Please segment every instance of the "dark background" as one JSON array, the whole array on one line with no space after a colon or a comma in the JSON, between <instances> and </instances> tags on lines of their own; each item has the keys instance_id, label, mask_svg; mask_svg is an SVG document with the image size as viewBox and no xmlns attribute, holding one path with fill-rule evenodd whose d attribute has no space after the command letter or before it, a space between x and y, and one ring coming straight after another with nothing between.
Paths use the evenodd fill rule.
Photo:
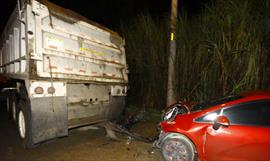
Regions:
<instances>
[{"instance_id":1,"label":"dark background","mask_svg":"<svg viewBox=\"0 0 270 161\"><path fill-rule=\"evenodd\" d=\"M52 2L65 8L71 9L88 18L111 29L118 31L120 23L124 25L138 15L148 11L152 16L161 17L170 13L170 6L171 0L94 0L96 1L90 0L49 0ZM211 0L179 0L179 11L187 11L190 15L194 15L199 14L202 8L203 4ZM0 5L0 10L1 14L0 21L0 33L1 33L8 19L16 4L17 0L1 0Z\"/></svg>"}]
</instances>

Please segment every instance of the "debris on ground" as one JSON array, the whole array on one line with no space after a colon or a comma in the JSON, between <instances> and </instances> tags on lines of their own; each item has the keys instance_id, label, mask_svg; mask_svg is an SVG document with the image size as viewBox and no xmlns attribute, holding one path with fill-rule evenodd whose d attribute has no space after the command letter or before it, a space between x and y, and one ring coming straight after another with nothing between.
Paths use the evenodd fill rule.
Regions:
<instances>
[{"instance_id":1,"label":"debris on ground","mask_svg":"<svg viewBox=\"0 0 270 161\"><path fill-rule=\"evenodd\" d=\"M131 142L132 141L132 137L131 136L127 136L126 144L129 145Z\"/></svg>"},{"instance_id":2,"label":"debris on ground","mask_svg":"<svg viewBox=\"0 0 270 161\"><path fill-rule=\"evenodd\" d=\"M76 128L77 131L82 131L95 130L99 130L100 128L96 126L94 126L90 125L92 126L87 126Z\"/></svg>"},{"instance_id":3,"label":"debris on ground","mask_svg":"<svg viewBox=\"0 0 270 161\"><path fill-rule=\"evenodd\" d=\"M137 123L144 121L146 121L147 116L148 114L145 109L143 109L137 112L128 114L126 118L124 120L122 124L122 126L126 128L126 129L130 129L131 127Z\"/></svg>"},{"instance_id":4,"label":"debris on ground","mask_svg":"<svg viewBox=\"0 0 270 161\"><path fill-rule=\"evenodd\" d=\"M118 138L117 137L114 130L118 128L117 127L115 123L114 125L112 122L107 122L104 126L104 127L106 131L106 136L113 140L117 141L121 140Z\"/></svg>"},{"instance_id":5,"label":"debris on ground","mask_svg":"<svg viewBox=\"0 0 270 161\"><path fill-rule=\"evenodd\" d=\"M128 139L129 140L131 140L131 138L148 143L154 142L157 138L157 136L151 137L145 137L135 133L133 133L129 131L124 126L118 125L114 123L110 122L107 122L104 126L105 129L108 137L114 140L121 140L116 136L115 132L122 133L120 134L125 134L129 136Z\"/></svg>"}]
</instances>

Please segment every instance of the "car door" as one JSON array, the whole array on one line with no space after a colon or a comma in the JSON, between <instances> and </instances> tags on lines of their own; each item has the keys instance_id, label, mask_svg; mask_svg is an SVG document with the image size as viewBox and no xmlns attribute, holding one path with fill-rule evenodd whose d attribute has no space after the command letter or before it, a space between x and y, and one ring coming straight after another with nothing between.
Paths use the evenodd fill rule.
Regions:
<instances>
[{"instance_id":1,"label":"car door","mask_svg":"<svg viewBox=\"0 0 270 161\"><path fill-rule=\"evenodd\" d=\"M220 161L270 161L270 100L263 100L261 101L255 101L237 105L232 107L229 107L222 109L220 115L226 116L230 120L230 125L227 127L221 127L217 130L214 130L211 125L207 128L205 137L204 150L206 160L215 161L219 160Z\"/></svg>"}]
</instances>

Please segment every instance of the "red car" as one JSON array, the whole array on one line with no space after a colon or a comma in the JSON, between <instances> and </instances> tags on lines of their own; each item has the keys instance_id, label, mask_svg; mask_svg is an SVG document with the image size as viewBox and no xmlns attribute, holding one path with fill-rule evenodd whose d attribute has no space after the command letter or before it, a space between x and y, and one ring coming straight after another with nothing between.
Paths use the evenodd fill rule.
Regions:
<instances>
[{"instance_id":1,"label":"red car","mask_svg":"<svg viewBox=\"0 0 270 161\"><path fill-rule=\"evenodd\" d=\"M187 106L180 102L173 105L168 108L163 116L163 121L160 123L161 129L159 140L155 142L155 145L161 148L162 154L165 160L170 161L192 161L196 160L205 161L270 161L270 91L266 91L262 92L242 93L244 94L230 96L208 101L191 106Z\"/></svg>"}]
</instances>

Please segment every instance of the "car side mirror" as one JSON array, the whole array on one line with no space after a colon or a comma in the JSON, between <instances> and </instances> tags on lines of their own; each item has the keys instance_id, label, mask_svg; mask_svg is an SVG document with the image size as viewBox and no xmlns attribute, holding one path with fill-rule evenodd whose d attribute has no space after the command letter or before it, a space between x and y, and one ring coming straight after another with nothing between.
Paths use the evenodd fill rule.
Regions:
<instances>
[{"instance_id":1,"label":"car side mirror","mask_svg":"<svg viewBox=\"0 0 270 161\"><path fill-rule=\"evenodd\" d=\"M214 130L218 130L221 126L228 127L230 124L229 119L225 116L218 116L214 122L213 127Z\"/></svg>"}]
</instances>

